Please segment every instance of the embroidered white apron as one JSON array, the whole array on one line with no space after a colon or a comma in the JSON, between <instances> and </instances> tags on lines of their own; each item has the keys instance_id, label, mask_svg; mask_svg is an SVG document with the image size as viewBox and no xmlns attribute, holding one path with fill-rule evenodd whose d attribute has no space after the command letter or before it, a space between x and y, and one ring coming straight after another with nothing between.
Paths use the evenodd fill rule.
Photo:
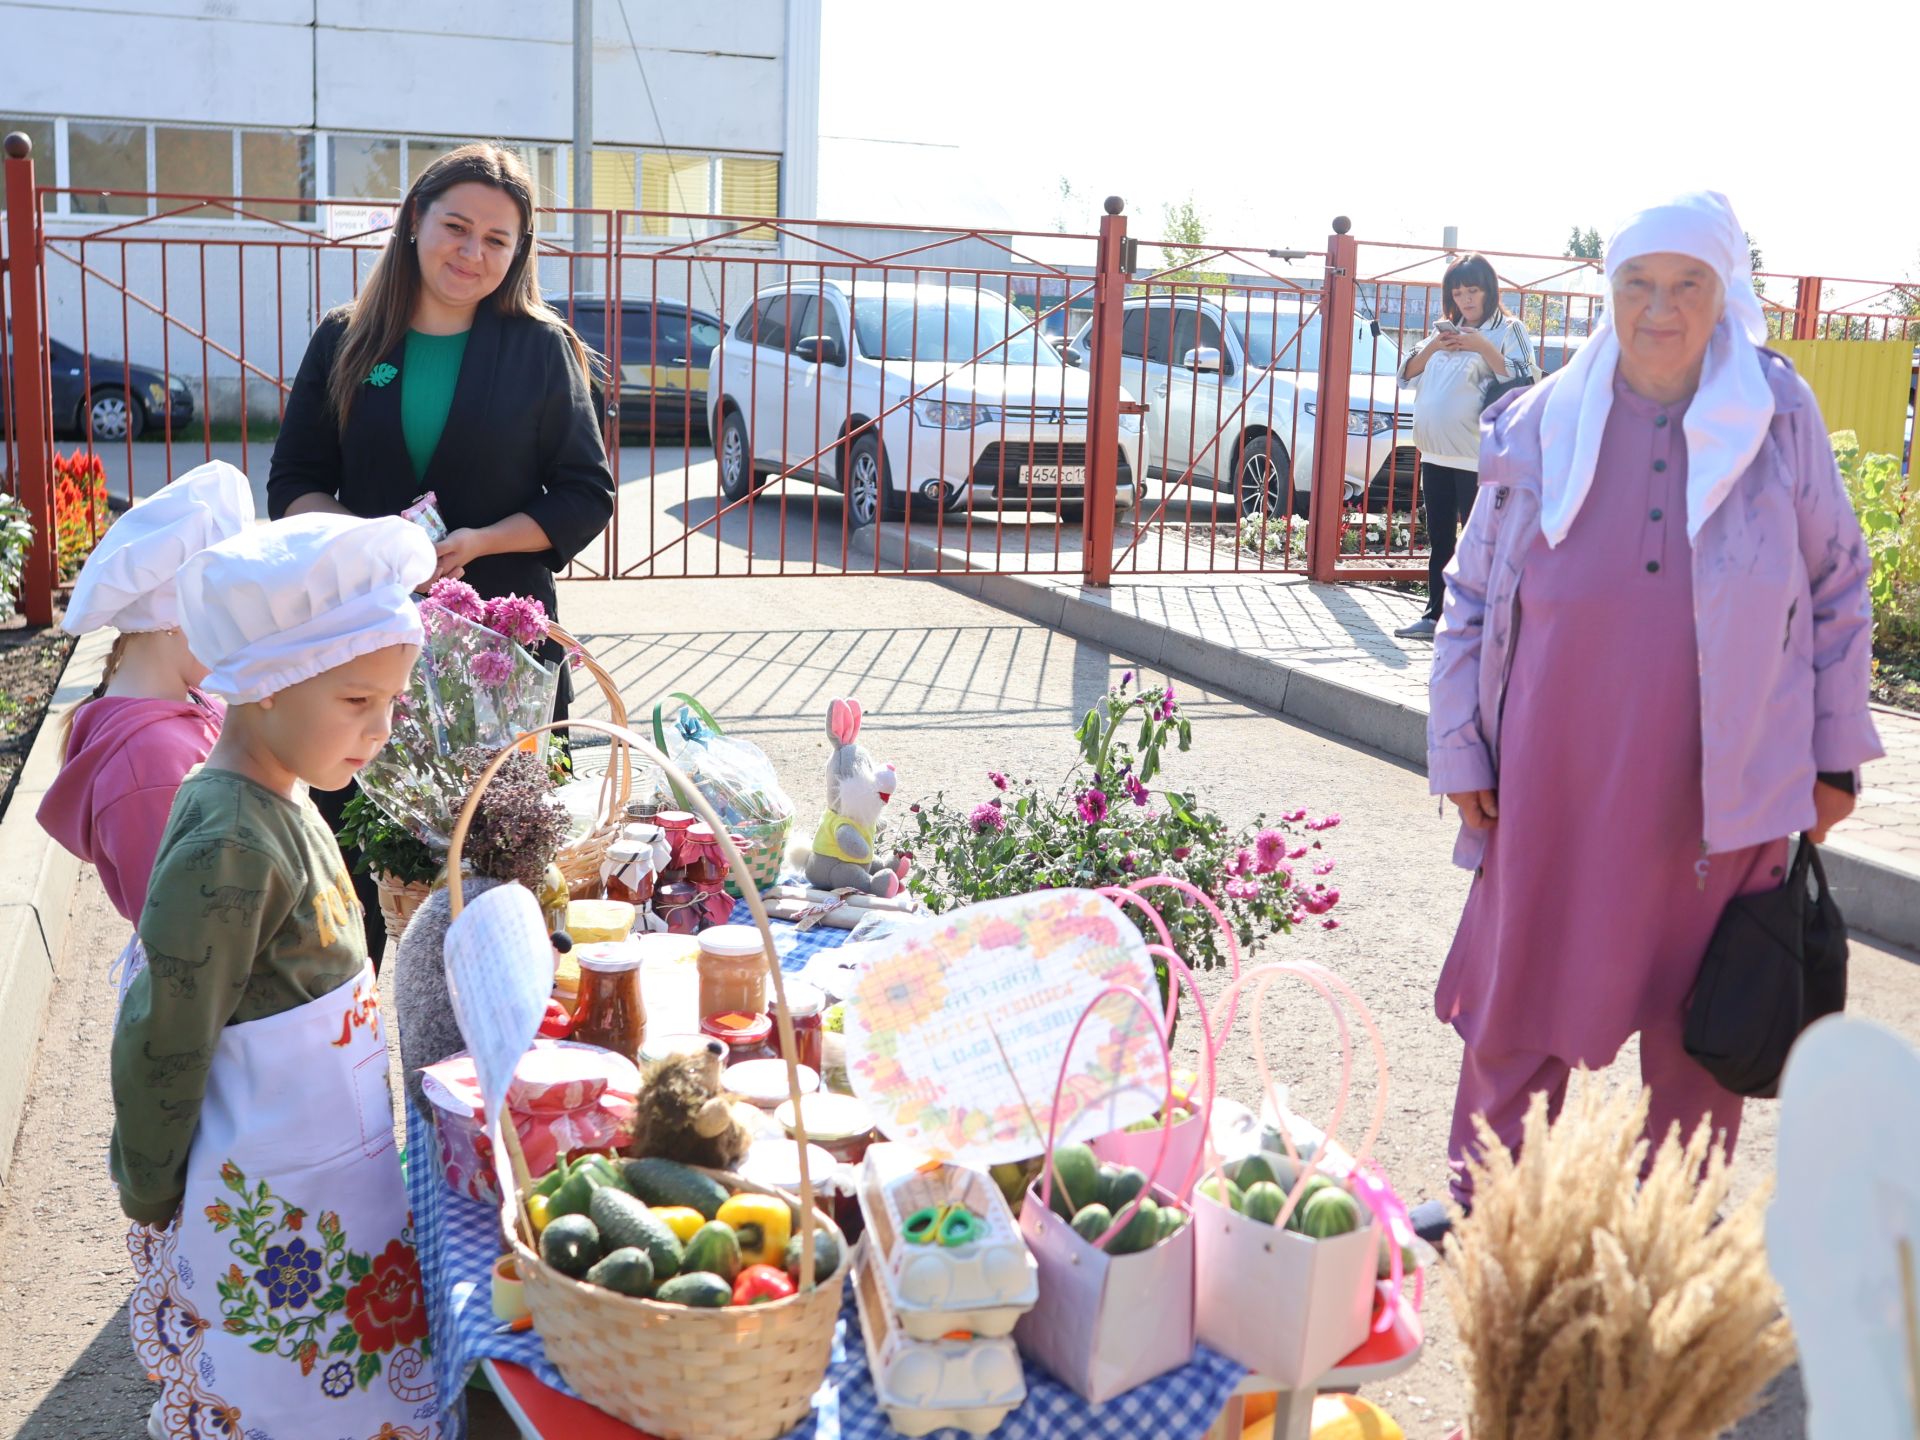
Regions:
<instances>
[{"instance_id":1,"label":"embroidered white apron","mask_svg":"<svg viewBox=\"0 0 1920 1440\"><path fill-rule=\"evenodd\" d=\"M205 1101L189 1155L185 1197L179 1219L164 1233L136 1226L130 1238L141 1275L129 1308L135 1352L163 1386L160 1411L168 1440L440 1440L424 1298L393 1130L387 1047L371 965L354 982L290 1012L225 1028L214 1054Z\"/></svg>"}]
</instances>

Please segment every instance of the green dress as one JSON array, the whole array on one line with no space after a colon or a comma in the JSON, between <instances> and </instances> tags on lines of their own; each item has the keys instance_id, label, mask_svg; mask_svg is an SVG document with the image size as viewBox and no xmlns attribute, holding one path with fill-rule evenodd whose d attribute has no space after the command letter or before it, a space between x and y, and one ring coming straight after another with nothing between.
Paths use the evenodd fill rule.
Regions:
<instances>
[{"instance_id":1,"label":"green dress","mask_svg":"<svg viewBox=\"0 0 1920 1440\"><path fill-rule=\"evenodd\" d=\"M469 334L430 335L410 330L407 334L400 377L401 389L400 402L403 437L417 479L424 483L426 472L445 428Z\"/></svg>"}]
</instances>

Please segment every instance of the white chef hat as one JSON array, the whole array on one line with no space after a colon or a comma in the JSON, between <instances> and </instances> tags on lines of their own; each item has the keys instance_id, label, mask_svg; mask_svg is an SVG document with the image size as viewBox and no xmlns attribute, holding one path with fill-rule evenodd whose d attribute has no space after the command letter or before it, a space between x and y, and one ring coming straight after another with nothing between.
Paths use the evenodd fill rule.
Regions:
<instances>
[{"instance_id":1,"label":"white chef hat","mask_svg":"<svg viewBox=\"0 0 1920 1440\"><path fill-rule=\"evenodd\" d=\"M231 464L216 459L191 470L131 508L107 528L81 570L63 620L63 629L78 636L110 625L124 633L172 630L180 624L175 577L193 554L252 525L255 514L251 487L246 476Z\"/></svg>"},{"instance_id":2,"label":"white chef hat","mask_svg":"<svg viewBox=\"0 0 1920 1440\"><path fill-rule=\"evenodd\" d=\"M413 591L432 576L436 564L434 546L420 527L401 517L371 519L312 513L253 528L198 553L182 570L179 581L181 618L192 653L212 670L201 687L235 704L252 703L366 654L395 645L421 643L424 636Z\"/></svg>"}]
</instances>

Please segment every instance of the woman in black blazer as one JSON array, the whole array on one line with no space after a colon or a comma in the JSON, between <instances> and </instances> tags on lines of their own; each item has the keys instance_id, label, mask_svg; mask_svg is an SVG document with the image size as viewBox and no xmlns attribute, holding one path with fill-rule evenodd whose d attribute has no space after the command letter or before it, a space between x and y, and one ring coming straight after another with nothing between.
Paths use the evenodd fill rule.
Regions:
<instances>
[{"instance_id":1,"label":"woman in black blazer","mask_svg":"<svg viewBox=\"0 0 1920 1440\"><path fill-rule=\"evenodd\" d=\"M404 200L383 254L356 301L324 317L308 347L289 397L268 480L269 514L274 518L320 510L374 517L398 513L431 490L451 533L437 545L440 577L463 577L484 599L512 593L539 599L557 619L556 574L603 532L613 513L614 487L601 433L587 352L565 322L540 300L533 252L534 208L531 183L517 156L494 145L471 145L428 166ZM360 876L370 952L377 962L386 939L372 880ZM352 787L313 797L334 827ZM563 665L559 711L564 716L571 686Z\"/></svg>"}]
</instances>

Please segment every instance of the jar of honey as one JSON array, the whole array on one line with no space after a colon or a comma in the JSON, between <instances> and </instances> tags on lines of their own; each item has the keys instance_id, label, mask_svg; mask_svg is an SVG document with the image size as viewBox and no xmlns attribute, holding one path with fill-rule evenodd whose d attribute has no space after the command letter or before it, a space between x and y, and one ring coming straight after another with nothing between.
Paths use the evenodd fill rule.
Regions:
<instances>
[{"instance_id":1,"label":"jar of honey","mask_svg":"<svg viewBox=\"0 0 1920 1440\"><path fill-rule=\"evenodd\" d=\"M651 845L624 837L611 843L603 869L607 899L625 902L640 908L650 903L655 888L654 855Z\"/></svg>"},{"instance_id":2,"label":"jar of honey","mask_svg":"<svg viewBox=\"0 0 1920 1440\"><path fill-rule=\"evenodd\" d=\"M608 1050L636 1063L646 1037L646 1016L640 984L640 951L629 941L581 945L575 951L580 971L580 990L571 1039Z\"/></svg>"},{"instance_id":3,"label":"jar of honey","mask_svg":"<svg viewBox=\"0 0 1920 1440\"><path fill-rule=\"evenodd\" d=\"M701 1023L701 1035L724 1042L728 1048L725 1064L730 1067L743 1061L777 1059L768 1039L772 1026L763 1014L728 1013L704 1017Z\"/></svg>"},{"instance_id":4,"label":"jar of honey","mask_svg":"<svg viewBox=\"0 0 1920 1440\"><path fill-rule=\"evenodd\" d=\"M804 981L790 980L785 983L785 994L792 1022L796 1049L793 1057L797 1064L808 1067L817 1072L823 1071L825 996L817 987ZM780 1050L780 1033L776 1019L773 1035L773 1044L777 1054ZM770 1019L774 1018L774 1002L770 999L768 1014Z\"/></svg>"},{"instance_id":5,"label":"jar of honey","mask_svg":"<svg viewBox=\"0 0 1920 1440\"><path fill-rule=\"evenodd\" d=\"M697 963L699 979L699 1015L703 1021L713 1015L736 1013L764 1019L767 1005L767 961L760 931L752 925L717 925L699 932L700 953Z\"/></svg>"}]
</instances>

